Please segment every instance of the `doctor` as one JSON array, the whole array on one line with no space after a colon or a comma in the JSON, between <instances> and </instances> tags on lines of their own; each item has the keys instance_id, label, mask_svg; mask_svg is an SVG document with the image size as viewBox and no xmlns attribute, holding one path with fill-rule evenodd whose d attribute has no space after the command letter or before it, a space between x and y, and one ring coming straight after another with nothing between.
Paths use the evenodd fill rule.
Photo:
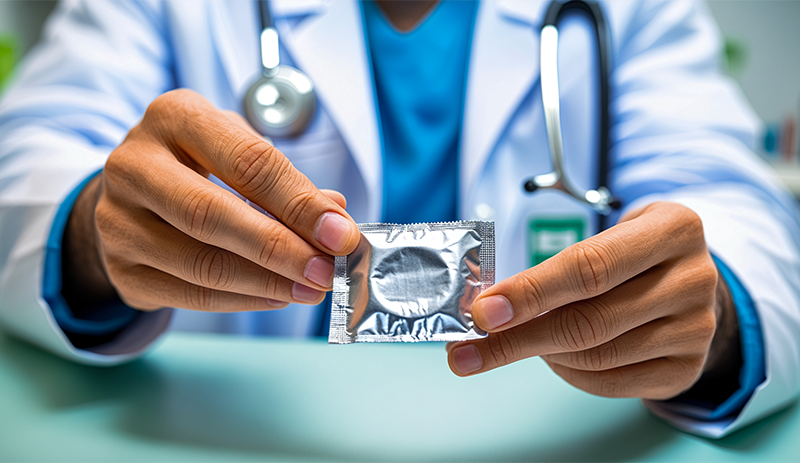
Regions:
<instances>
[{"instance_id":1,"label":"doctor","mask_svg":"<svg viewBox=\"0 0 800 463\"><path fill-rule=\"evenodd\" d=\"M612 33L614 117L610 188L625 203L616 225L600 233L596 213L557 192L523 193L524 179L550 170L539 83L537 34L547 2L383 2L376 3L272 1L271 10L282 41L281 61L302 69L315 83L319 108L304 134L267 143L235 113L259 69L257 2L68 2L61 4L47 27L44 42L30 55L0 108L0 319L4 327L58 354L85 363L109 365L135 358L174 322L175 328L311 336L323 325L319 304L332 283L332 256L348 254L359 241L355 222L481 219L496 221L498 282L474 304L475 321L491 333L487 339L448 345L448 364L457 375L473 375L538 355L568 382L588 392L611 397L641 397L658 414L689 431L717 438L789 403L800 389L800 228L793 202L751 152L757 122L734 86L717 72L718 35L703 5L686 2L610 2L604 5ZM559 59L567 170L576 183L592 187L598 168L594 153L594 66L591 39L580 19L564 22ZM248 206L242 198L271 213L277 222Z\"/></svg>"}]
</instances>

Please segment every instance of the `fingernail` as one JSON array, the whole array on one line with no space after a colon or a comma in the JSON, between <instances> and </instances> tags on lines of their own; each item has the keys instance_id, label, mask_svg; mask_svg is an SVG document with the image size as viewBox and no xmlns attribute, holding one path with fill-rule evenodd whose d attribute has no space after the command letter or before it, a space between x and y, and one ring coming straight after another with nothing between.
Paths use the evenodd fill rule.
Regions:
<instances>
[{"instance_id":1,"label":"fingernail","mask_svg":"<svg viewBox=\"0 0 800 463\"><path fill-rule=\"evenodd\" d=\"M304 271L304 275L307 279L320 286L327 287L331 287L334 269L334 263L332 259L325 257L318 256L311 259L308 263Z\"/></svg>"},{"instance_id":2,"label":"fingernail","mask_svg":"<svg viewBox=\"0 0 800 463\"><path fill-rule=\"evenodd\" d=\"M483 323L481 324L484 329L492 329L500 326L510 321L514 315L513 310L508 300L503 296L492 296L479 301L478 310L480 314L480 319Z\"/></svg>"},{"instance_id":3,"label":"fingernail","mask_svg":"<svg viewBox=\"0 0 800 463\"><path fill-rule=\"evenodd\" d=\"M268 305L274 308L282 307L288 304L286 302L273 299L266 298L265 300Z\"/></svg>"},{"instance_id":4,"label":"fingernail","mask_svg":"<svg viewBox=\"0 0 800 463\"><path fill-rule=\"evenodd\" d=\"M468 374L479 370L483 365L482 359L479 350L473 345L468 345L456 348L452 352L453 365L458 372L462 374Z\"/></svg>"},{"instance_id":5,"label":"fingernail","mask_svg":"<svg viewBox=\"0 0 800 463\"><path fill-rule=\"evenodd\" d=\"M352 232L352 227L351 222L344 217L334 212L327 212L322 215L318 222L314 235L318 242L333 252L340 252L346 245Z\"/></svg>"},{"instance_id":6,"label":"fingernail","mask_svg":"<svg viewBox=\"0 0 800 463\"><path fill-rule=\"evenodd\" d=\"M294 282L292 289L292 298L300 302L311 303L315 303L321 298L319 297L324 293L322 292L304 285L300 283Z\"/></svg>"}]
</instances>

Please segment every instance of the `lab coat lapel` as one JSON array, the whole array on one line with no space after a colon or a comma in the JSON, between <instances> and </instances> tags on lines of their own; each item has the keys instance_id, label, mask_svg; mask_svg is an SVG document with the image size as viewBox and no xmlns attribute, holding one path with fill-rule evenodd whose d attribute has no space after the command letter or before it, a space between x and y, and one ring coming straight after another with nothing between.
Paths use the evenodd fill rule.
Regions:
<instances>
[{"instance_id":1,"label":"lab coat lapel","mask_svg":"<svg viewBox=\"0 0 800 463\"><path fill-rule=\"evenodd\" d=\"M518 106L538 79L539 61L539 27L546 5L544 1L517 1L498 2L488 1L481 2L476 19L468 76L464 110L464 122L461 137L459 178L462 215L470 215L463 208L468 207L469 192L474 190L475 183L488 157Z\"/></svg>"},{"instance_id":2,"label":"lab coat lapel","mask_svg":"<svg viewBox=\"0 0 800 463\"><path fill-rule=\"evenodd\" d=\"M259 27L257 1L222 2L213 1L208 4L212 15L209 19L214 40L222 66L234 96L241 98L246 93L247 87L260 73L260 57L258 48Z\"/></svg>"},{"instance_id":3,"label":"lab coat lapel","mask_svg":"<svg viewBox=\"0 0 800 463\"><path fill-rule=\"evenodd\" d=\"M382 201L381 160L381 150L371 73L367 54L360 8L358 1L334 1L326 4L324 11L308 18L287 31L281 30L284 45L297 66L312 78L320 104L329 115L346 143L364 180L368 197L368 213L375 221L380 218Z\"/></svg>"},{"instance_id":4,"label":"lab coat lapel","mask_svg":"<svg viewBox=\"0 0 800 463\"><path fill-rule=\"evenodd\" d=\"M381 169L381 150L371 74L366 50L360 8L357 1L273 0L270 5L282 43L295 65L313 80L320 105L328 114L343 138L364 180L368 196L368 215L375 220L379 220L382 194ZM236 95L243 95L250 83L260 72L258 42L258 6L256 1L246 2L212 2L212 9L220 20L215 22L213 30L219 44L221 59L232 88ZM253 36L253 40L231 40L242 35ZM225 27L241 29L225 31Z\"/></svg>"},{"instance_id":5,"label":"lab coat lapel","mask_svg":"<svg viewBox=\"0 0 800 463\"><path fill-rule=\"evenodd\" d=\"M231 86L233 93L241 98L255 79L259 76L261 71L259 42L260 30L260 14L257 0L250 1L209 1L209 6L211 30L224 72ZM269 2L272 15L276 22L288 17L302 19L323 12L327 3L325 0L276 0Z\"/></svg>"}]
</instances>

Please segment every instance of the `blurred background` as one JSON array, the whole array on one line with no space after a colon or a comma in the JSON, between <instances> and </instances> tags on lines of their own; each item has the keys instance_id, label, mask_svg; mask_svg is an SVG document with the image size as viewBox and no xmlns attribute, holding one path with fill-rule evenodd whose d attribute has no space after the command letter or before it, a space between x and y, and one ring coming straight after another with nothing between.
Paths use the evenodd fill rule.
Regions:
<instances>
[{"instance_id":1,"label":"blurred background","mask_svg":"<svg viewBox=\"0 0 800 463\"><path fill-rule=\"evenodd\" d=\"M800 0L710 0L708 4L721 29L725 42L722 59L727 73L739 82L743 91L764 123L758 146L759 154L774 164L783 181L800 197L800 144L798 140L798 119L800 115L800 6ZM0 0L0 93L13 72L13 66L37 42L44 20L57 2L48 0Z\"/></svg>"}]
</instances>

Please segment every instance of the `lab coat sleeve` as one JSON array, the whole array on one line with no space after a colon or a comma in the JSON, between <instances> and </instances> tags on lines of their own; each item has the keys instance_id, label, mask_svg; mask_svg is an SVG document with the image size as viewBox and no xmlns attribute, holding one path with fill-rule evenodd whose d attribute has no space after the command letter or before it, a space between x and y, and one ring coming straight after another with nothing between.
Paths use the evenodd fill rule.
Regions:
<instances>
[{"instance_id":1,"label":"lab coat sleeve","mask_svg":"<svg viewBox=\"0 0 800 463\"><path fill-rule=\"evenodd\" d=\"M102 167L108 155L121 141L155 97L174 86L169 46L156 2L70 1L60 4L47 24L42 41L22 64L15 82L0 103L0 264L0 327L64 357L83 363L107 365L123 362L141 354L167 327L172 311L165 310L140 315L111 342L88 350L75 349L55 322L51 310L42 295L43 271L48 236L59 205L79 183Z\"/></svg>"},{"instance_id":2,"label":"lab coat sleeve","mask_svg":"<svg viewBox=\"0 0 800 463\"><path fill-rule=\"evenodd\" d=\"M755 137L760 125L735 85L719 72L717 60L721 51L718 32L704 3L652 1L639 4L628 17L612 22L616 62L612 78L614 127L611 176L612 188L630 210L662 199L687 205L701 217L709 250L728 266L752 299L761 324L765 353L766 377L739 412L721 420L705 421L682 412L679 405L647 400L646 405L656 414L687 431L717 439L793 402L800 388L800 225L794 199L778 183L773 173L754 153ZM613 2L606 6L613 12L616 8Z\"/></svg>"}]
</instances>

